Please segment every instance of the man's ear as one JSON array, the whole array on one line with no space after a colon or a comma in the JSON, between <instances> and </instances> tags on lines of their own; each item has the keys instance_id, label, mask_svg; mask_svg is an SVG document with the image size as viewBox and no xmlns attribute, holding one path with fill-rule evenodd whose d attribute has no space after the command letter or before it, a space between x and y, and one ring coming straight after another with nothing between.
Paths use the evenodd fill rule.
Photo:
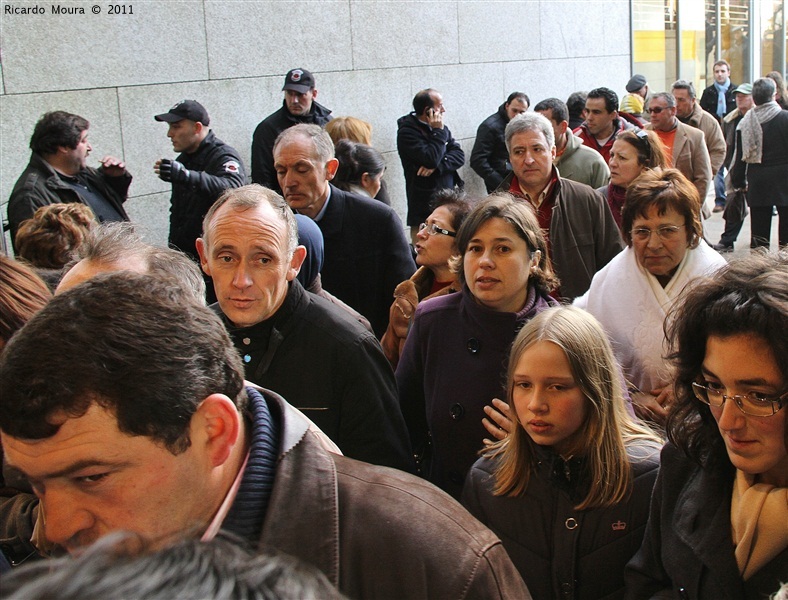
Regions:
<instances>
[{"instance_id":1,"label":"man's ear","mask_svg":"<svg viewBox=\"0 0 788 600\"><path fill-rule=\"evenodd\" d=\"M565 121L565 120L558 124L558 127L560 136L564 136L568 128L568 121Z\"/></svg>"},{"instance_id":2,"label":"man's ear","mask_svg":"<svg viewBox=\"0 0 788 600\"><path fill-rule=\"evenodd\" d=\"M332 157L326 164L326 177L328 181L332 181L336 174L339 164L338 159Z\"/></svg>"},{"instance_id":3,"label":"man's ear","mask_svg":"<svg viewBox=\"0 0 788 600\"><path fill-rule=\"evenodd\" d=\"M310 91L312 91L312 98L315 99L317 98L318 94L318 90L315 88L314 88Z\"/></svg>"},{"instance_id":4,"label":"man's ear","mask_svg":"<svg viewBox=\"0 0 788 600\"><path fill-rule=\"evenodd\" d=\"M291 258L289 267L287 273L287 281L291 281L295 279L298 274L307 254L306 246L299 245L295 249Z\"/></svg>"},{"instance_id":5,"label":"man's ear","mask_svg":"<svg viewBox=\"0 0 788 600\"><path fill-rule=\"evenodd\" d=\"M201 134L206 126L201 123L202 122L196 121L195 121L194 130L195 134Z\"/></svg>"},{"instance_id":6,"label":"man's ear","mask_svg":"<svg viewBox=\"0 0 788 600\"><path fill-rule=\"evenodd\" d=\"M207 246L202 238L197 238L195 244L196 242L196 248L200 259L200 263L202 268L206 275L211 276L210 269L208 261L208 250Z\"/></svg>"},{"instance_id":7,"label":"man's ear","mask_svg":"<svg viewBox=\"0 0 788 600\"><path fill-rule=\"evenodd\" d=\"M211 394L202 401L192 417L190 427L191 441L198 451L205 452L209 464L213 467L218 467L224 464L230 456L233 449L241 438L242 418L237 408L230 398L222 394Z\"/></svg>"}]
</instances>

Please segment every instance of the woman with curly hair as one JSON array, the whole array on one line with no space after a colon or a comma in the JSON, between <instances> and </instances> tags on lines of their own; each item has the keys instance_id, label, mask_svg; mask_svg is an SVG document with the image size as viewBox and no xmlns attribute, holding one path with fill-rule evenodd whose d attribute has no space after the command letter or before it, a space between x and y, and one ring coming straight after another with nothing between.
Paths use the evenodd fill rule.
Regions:
<instances>
[{"instance_id":1,"label":"woman with curly hair","mask_svg":"<svg viewBox=\"0 0 788 600\"><path fill-rule=\"evenodd\" d=\"M668 335L676 368L676 403L667 420L668 443L661 454L661 471L656 483L643 545L627 567L627 597L633 599L660 597L711 599L765 598L778 589L788 574L788 372L788 252L760 253L734 262L691 288L670 316Z\"/></svg>"}]
</instances>

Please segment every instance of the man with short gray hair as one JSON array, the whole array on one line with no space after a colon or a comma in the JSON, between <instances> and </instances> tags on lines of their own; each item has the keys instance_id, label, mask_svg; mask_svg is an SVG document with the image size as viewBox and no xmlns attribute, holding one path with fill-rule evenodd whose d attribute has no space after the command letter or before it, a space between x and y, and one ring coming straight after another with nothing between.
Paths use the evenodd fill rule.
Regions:
<instances>
[{"instance_id":1,"label":"man with short gray hair","mask_svg":"<svg viewBox=\"0 0 788 600\"><path fill-rule=\"evenodd\" d=\"M306 247L298 245L297 226L293 212L277 193L258 185L250 185L226 192L205 215L202 237L196 242L203 269L212 279L219 305L212 306L222 318L243 361L247 379L278 393L308 416L350 457L372 463L412 471L414 467L407 433L399 405L393 373L376 338L344 310L321 298L305 291L296 278L306 255Z\"/></svg>"},{"instance_id":2,"label":"man with short gray hair","mask_svg":"<svg viewBox=\"0 0 788 600\"><path fill-rule=\"evenodd\" d=\"M546 117L538 113L526 113L513 118L507 126L505 135L512 171L497 190L508 192L527 201L534 210L540 225L548 239L551 259L556 273L561 281L560 296L569 300L581 295L588 289L594 274L623 249L623 242L609 207L605 199L589 186L560 177L554 165L556 150L553 126Z\"/></svg>"},{"instance_id":3,"label":"man with short gray hair","mask_svg":"<svg viewBox=\"0 0 788 600\"><path fill-rule=\"evenodd\" d=\"M369 320L379 339L387 329L389 312L395 287L415 273L415 265L399 217L390 207L339 189L330 183L336 173L339 164L334 155L334 147L329 134L316 125L299 124L284 130L274 144L274 165L283 195L290 208L313 219L324 235L324 264L321 272L323 287L359 312Z\"/></svg>"}]
</instances>

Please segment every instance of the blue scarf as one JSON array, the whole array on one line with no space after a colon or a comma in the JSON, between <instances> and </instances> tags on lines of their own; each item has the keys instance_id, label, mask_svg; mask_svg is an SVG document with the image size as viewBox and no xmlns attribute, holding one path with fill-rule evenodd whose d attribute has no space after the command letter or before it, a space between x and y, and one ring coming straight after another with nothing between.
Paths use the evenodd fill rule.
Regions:
<instances>
[{"instance_id":1,"label":"blue scarf","mask_svg":"<svg viewBox=\"0 0 788 600\"><path fill-rule=\"evenodd\" d=\"M223 528L256 545L259 541L265 516L273 485L275 475L279 441L279 425L270 413L267 403L260 392L247 386L246 390L249 400L246 413L251 422L249 458L235 499L223 523Z\"/></svg>"},{"instance_id":2,"label":"blue scarf","mask_svg":"<svg viewBox=\"0 0 788 600\"><path fill-rule=\"evenodd\" d=\"M727 105L726 94L730 86L730 80L731 79L727 78L725 84L720 84L715 81L714 86L718 93L717 110L717 114L720 118L724 117L727 111Z\"/></svg>"}]
</instances>

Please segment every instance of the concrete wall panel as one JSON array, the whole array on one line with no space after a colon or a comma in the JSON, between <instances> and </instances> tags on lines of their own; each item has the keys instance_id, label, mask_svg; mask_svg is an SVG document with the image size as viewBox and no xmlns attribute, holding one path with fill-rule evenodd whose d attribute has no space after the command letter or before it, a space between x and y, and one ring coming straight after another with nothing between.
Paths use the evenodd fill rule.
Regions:
<instances>
[{"instance_id":1,"label":"concrete wall panel","mask_svg":"<svg viewBox=\"0 0 788 600\"><path fill-rule=\"evenodd\" d=\"M565 101L569 94L577 89L574 80L574 59L557 59L553 60L530 61L504 64L504 81L508 89L525 92L531 100L531 108L541 100L550 97L557 97Z\"/></svg>"},{"instance_id":2,"label":"concrete wall panel","mask_svg":"<svg viewBox=\"0 0 788 600\"><path fill-rule=\"evenodd\" d=\"M283 76L290 68L303 67L313 72L339 69L348 70L353 68L351 57L350 10L347 1L295 2L283 1L261 2L231 2L223 1L205 1L206 23L211 78L223 78L277 75Z\"/></svg>"},{"instance_id":3,"label":"concrete wall panel","mask_svg":"<svg viewBox=\"0 0 788 600\"><path fill-rule=\"evenodd\" d=\"M373 127L373 145L382 152L396 150L396 120L409 111L413 94L411 92L410 69L401 68L376 71L347 71L316 74L318 100L333 111L332 116L353 116L371 123Z\"/></svg>"},{"instance_id":4,"label":"concrete wall panel","mask_svg":"<svg viewBox=\"0 0 788 600\"><path fill-rule=\"evenodd\" d=\"M457 2L372 2L365 0L352 0L350 6L352 22L351 31L353 42L353 65L355 69L378 69L407 66L438 65L447 65L459 62L459 52Z\"/></svg>"},{"instance_id":5,"label":"concrete wall panel","mask_svg":"<svg viewBox=\"0 0 788 600\"><path fill-rule=\"evenodd\" d=\"M462 63L477 62L516 61L540 58L540 10L537 2L519 0L512 2L491 3L485 2L460 2L458 11L459 21L460 58Z\"/></svg>"},{"instance_id":6,"label":"concrete wall panel","mask_svg":"<svg viewBox=\"0 0 788 600\"><path fill-rule=\"evenodd\" d=\"M479 123L496 109L507 93L501 83L501 68L499 63L477 64L412 68L411 79L414 95L418 90L429 87L439 90L442 94L446 108L445 121L456 139L475 137ZM412 110L412 96L408 101L408 109L401 114Z\"/></svg>"},{"instance_id":7,"label":"concrete wall panel","mask_svg":"<svg viewBox=\"0 0 788 600\"><path fill-rule=\"evenodd\" d=\"M28 3L44 5L47 15L3 15L3 76L6 93L42 92L143 84L171 81L201 80L208 77L208 65L202 2L188 0L184 2L144 2L132 4L134 15L108 15L109 3L67 2L59 6L85 9L85 15L51 15L51 7L59 4L46 2ZM92 14L91 6L103 8L100 14Z\"/></svg>"},{"instance_id":8,"label":"concrete wall panel","mask_svg":"<svg viewBox=\"0 0 788 600\"><path fill-rule=\"evenodd\" d=\"M138 231L148 243L161 246L166 246L169 232L169 218L170 196L169 192L164 192L134 197L126 202L126 208L130 218Z\"/></svg>"}]
</instances>

